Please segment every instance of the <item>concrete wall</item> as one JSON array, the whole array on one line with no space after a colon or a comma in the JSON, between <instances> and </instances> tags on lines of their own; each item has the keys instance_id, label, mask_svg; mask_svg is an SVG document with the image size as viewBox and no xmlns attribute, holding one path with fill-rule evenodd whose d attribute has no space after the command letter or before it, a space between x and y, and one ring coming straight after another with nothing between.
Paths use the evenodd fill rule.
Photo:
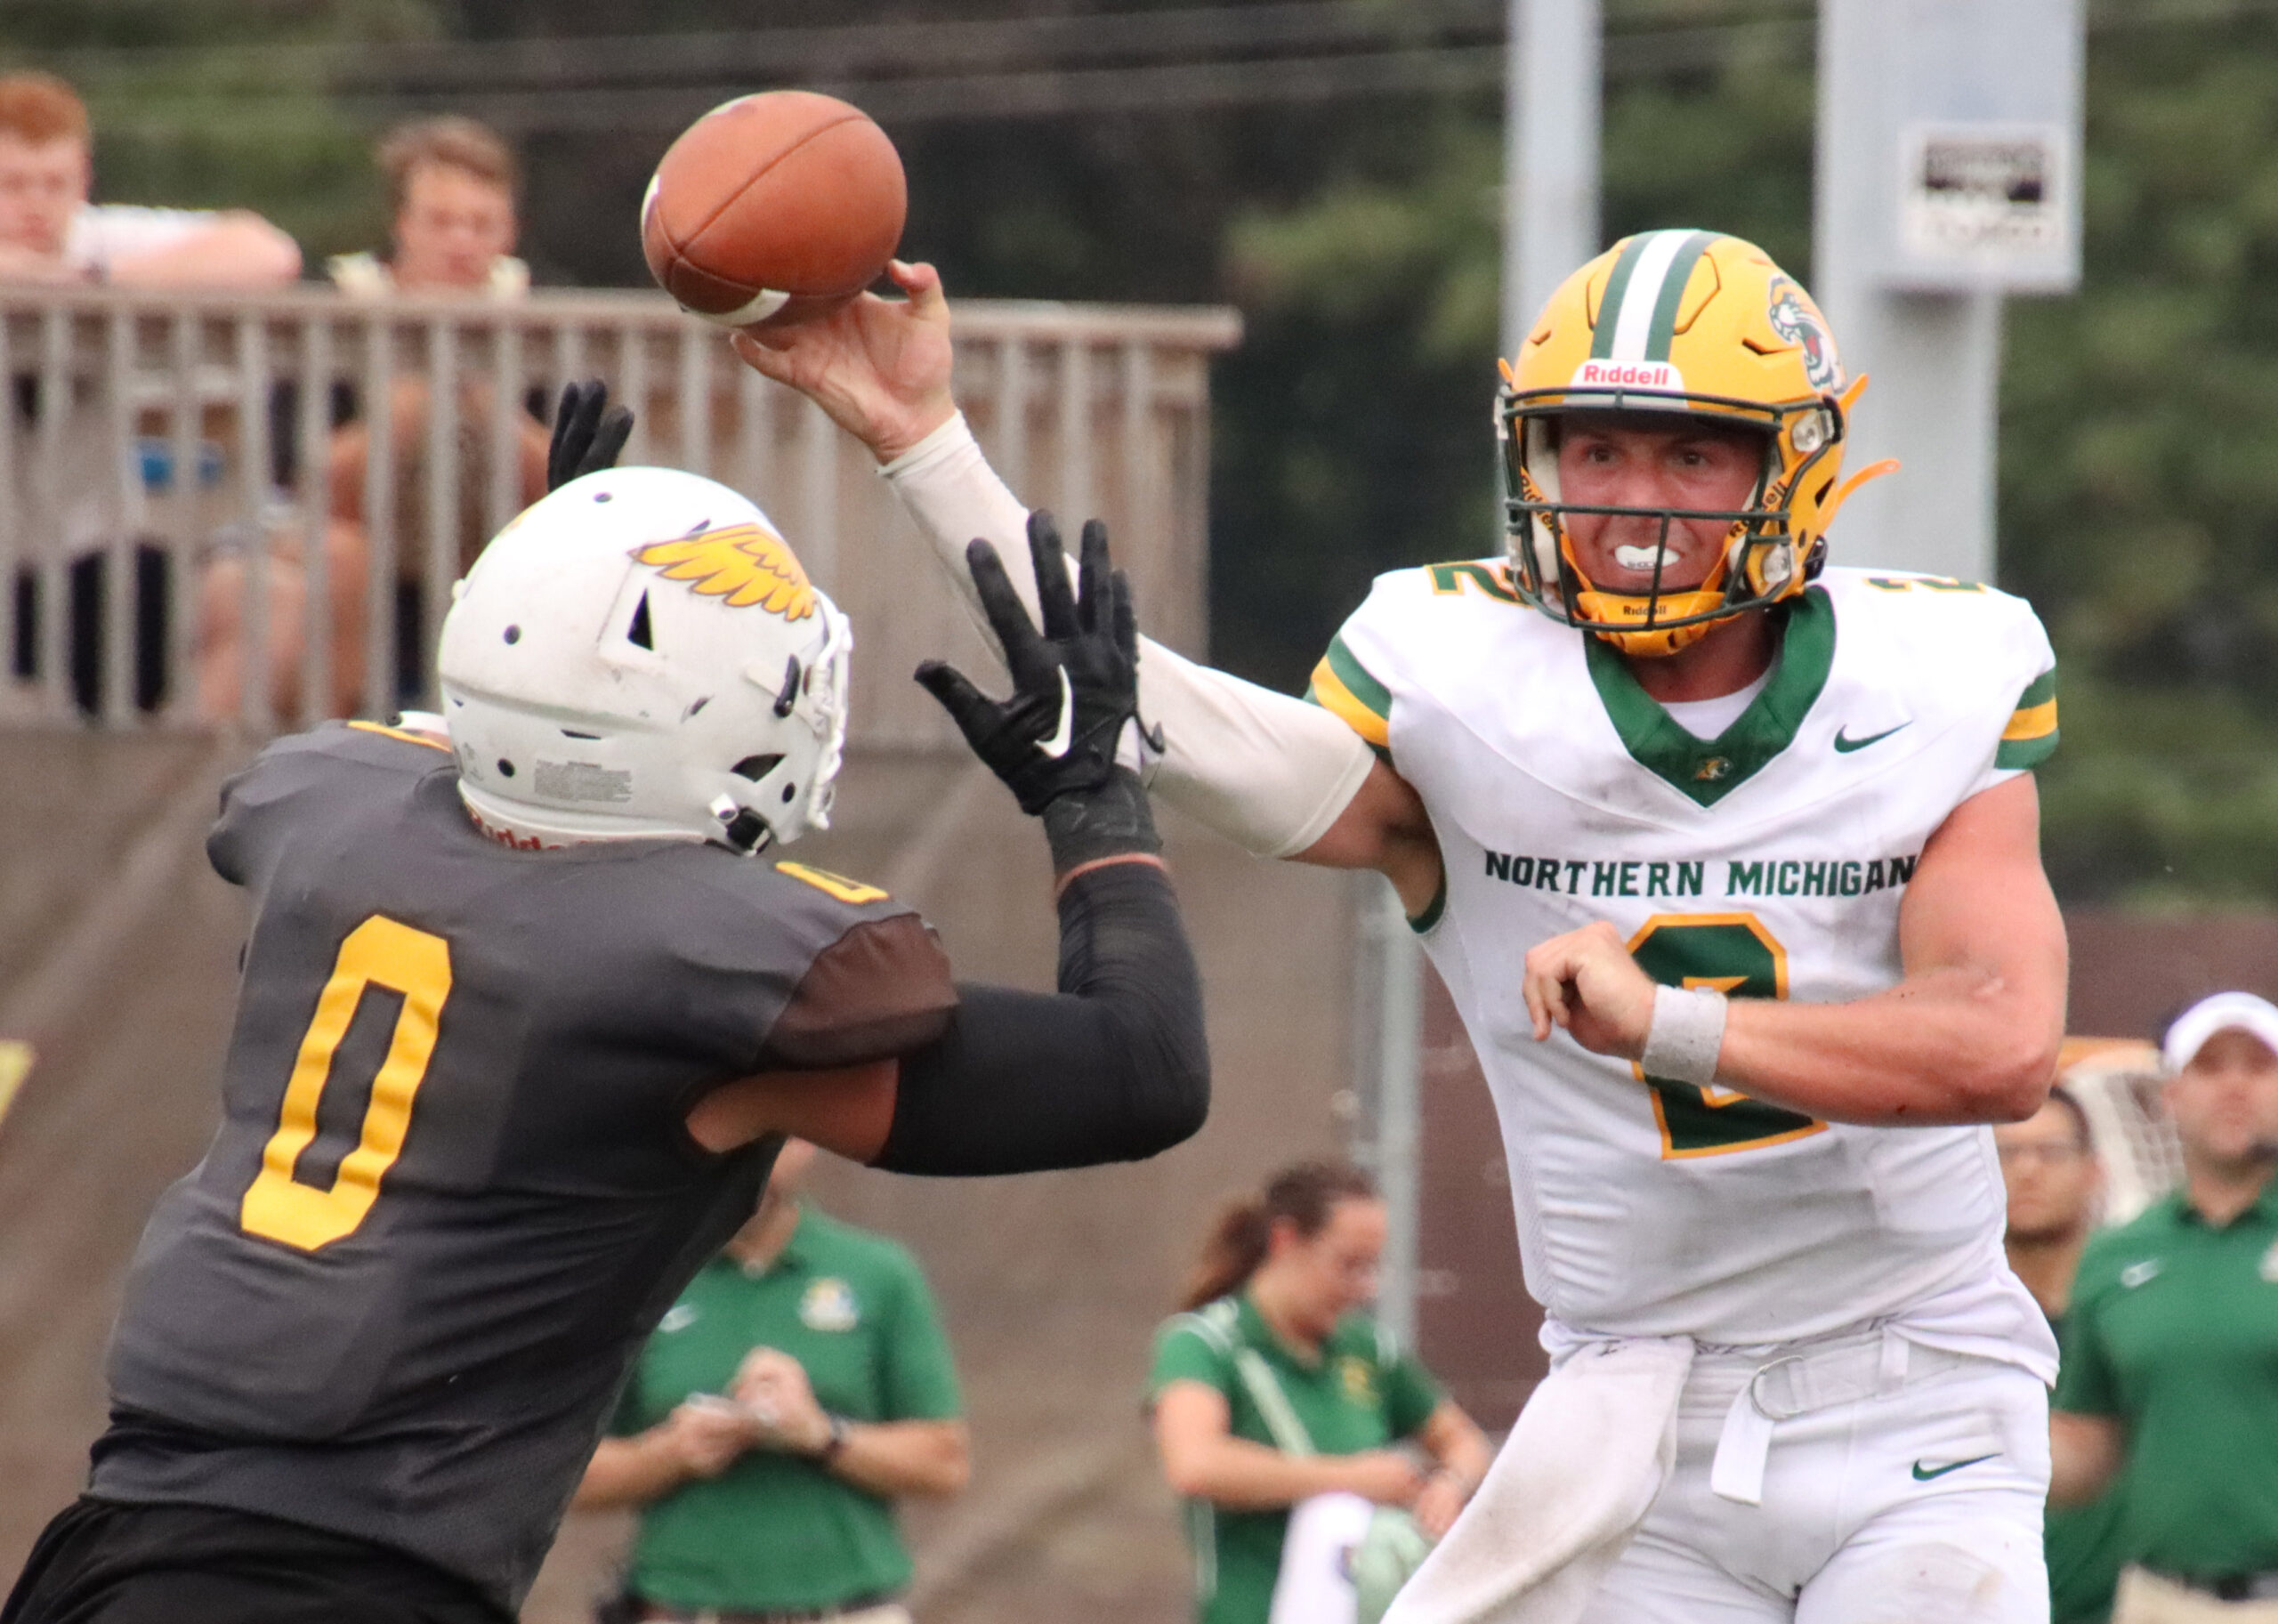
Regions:
<instances>
[{"instance_id":1,"label":"concrete wall","mask_svg":"<svg viewBox=\"0 0 2278 1624\"><path fill-rule=\"evenodd\" d=\"M2068 1030L2088 1035L2157 1039L2167 1020L2200 998L2215 991L2236 988L2278 999L2278 918L2261 913L2190 917L2147 917L2106 909L2072 909L2066 914L2072 956Z\"/></svg>"}]
</instances>

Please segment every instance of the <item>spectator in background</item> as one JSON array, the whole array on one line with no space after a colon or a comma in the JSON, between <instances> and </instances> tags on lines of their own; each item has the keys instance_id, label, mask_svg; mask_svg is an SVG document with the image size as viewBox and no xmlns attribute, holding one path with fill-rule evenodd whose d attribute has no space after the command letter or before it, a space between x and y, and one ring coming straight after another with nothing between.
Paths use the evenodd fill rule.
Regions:
<instances>
[{"instance_id":1,"label":"spectator in background","mask_svg":"<svg viewBox=\"0 0 2278 1624\"><path fill-rule=\"evenodd\" d=\"M377 149L377 162L387 181L393 250L385 261L368 252L333 256L327 269L339 290L352 296L373 296L387 293L478 293L502 298L518 297L529 289L529 268L513 255L518 231L519 166L510 148L493 131L471 118L448 116L409 121L389 131Z\"/></svg>"},{"instance_id":2,"label":"spectator in background","mask_svg":"<svg viewBox=\"0 0 2278 1624\"><path fill-rule=\"evenodd\" d=\"M255 214L93 204L89 200L93 174L89 120L84 103L68 84L48 73L20 72L0 76L0 283L109 283L138 287L254 288L289 283L300 274L301 255L292 238Z\"/></svg>"},{"instance_id":3,"label":"spectator in background","mask_svg":"<svg viewBox=\"0 0 2278 1624\"><path fill-rule=\"evenodd\" d=\"M2103 1181L2084 1109L2060 1081L2040 1110L2024 1121L1995 1126L1994 1135L2007 1192L2007 1222L2005 1241L2008 1261L2061 1339L2078 1264L2091 1232ZM2119 1495L2109 1492L2087 1506L2049 1508L2044 1528L2054 1624L2102 1624L2109 1616L2119 1571Z\"/></svg>"},{"instance_id":4,"label":"spectator in background","mask_svg":"<svg viewBox=\"0 0 2278 1624\"><path fill-rule=\"evenodd\" d=\"M610 1435L600 1444L574 1503L581 1508L641 1507L641 1524L628 1577L627 1618L660 1620L828 1620L848 1624L908 1624L897 1596L912 1571L893 1515L893 1500L905 1495L952 1495L968 1481L967 1442L949 1351L918 1266L899 1244L826 1218L796 1195L815 1149L794 1139L786 1143L755 1215L664 1315L627 1387Z\"/></svg>"},{"instance_id":5,"label":"spectator in background","mask_svg":"<svg viewBox=\"0 0 2278 1624\"><path fill-rule=\"evenodd\" d=\"M2120 1549L2127 1563L2113 1610L2114 1624L2278 1621L2278 1007L2251 994L2226 991L2196 1004L2175 1021L2162 1043L2168 1103L2184 1155L2185 1186L2127 1224L2095 1237L2083 1255L2065 1326L2063 1364L2052 1416L2052 1504L2080 1504L2118 1482L2124 1494Z\"/></svg>"},{"instance_id":6,"label":"spectator in background","mask_svg":"<svg viewBox=\"0 0 2278 1624\"><path fill-rule=\"evenodd\" d=\"M1285 1571L1284 1548L1296 1507L1336 1494L1410 1511L1426 1539L1442 1534L1485 1475L1491 1454L1481 1432L1424 1369L1360 1310L1374 1299L1388 1215L1371 1182L1357 1169L1337 1162L1303 1162L1275 1174L1261 1194L1233 1202L1216 1220L1183 1297L1184 1309L1159 1330L1151 1379L1153 1429L1169 1486L1188 1502L1196 1572L1196 1617L1205 1624L1264 1624L1276 1614L1276 1586L1307 1586L1317 1575Z\"/></svg>"},{"instance_id":7,"label":"spectator in background","mask_svg":"<svg viewBox=\"0 0 2278 1624\"><path fill-rule=\"evenodd\" d=\"M392 207L392 253L385 261L369 253L335 256L327 270L344 295L365 298L408 294L513 299L528 292L529 269L514 256L520 174L513 153L497 134L471 118L447 117L415 120L391 130L376 150ZM354 713L366 667L371 542L368 512L371 424L359 417L335 429L327 449L329 693L308 696L300 693L309 608L299 540L280 544L272 556L268 645L273 707L306 721ZM426 377L410 374L396 380L389 395L389 488L395 555L396 692L369 698L370 708L384 709L416 691L436 610L423 600L430 539L437 519L429 489L431 386ZM454 456L457 477L441 519L455 539L455 573L463 574L489 537L489 501L495 453L496 391L480 376L463 376L456 389ZM237 714L240 705L245 578L241 559L224 557L208 570L201 600L198 660L201 711L216 720ZM545 494L546 432L528 413L510 403L513 489L521 506ZM356 414L355 401L336 402L335 422Z\"/></svg>"},{"instance_id":8,"label":"spectator in background","mask_svg":"<svg viewBox=\"0 0 2278 1624\"><path fill-rule=\"evenodd\" d=\"M291 238L257 214L243 210L190 210L89 202L93 176L90 125L85 105L68 84L49 73L21 71L0 76L0 285L112 284L133 288L254 289L289 283L299 274L302 255ZM67 677L79 707L92 713L102 704L108 561L99 550L127 526L117 500L120 473L108 460L117 449L101 429L71 423L59 437L63 463L47 472L65 499L52 541L71 557L66 604L46 605L37 576L28 567L12 583L13 632L10 674L24 681L40 674L41 618L54 611L67 617ZM134 704L147 711L163 698L165 626L173 580L164 552L142 544L134 549ZM34 394L20 408L36 414L49 408Z\"/></svg>"}]
</instances>

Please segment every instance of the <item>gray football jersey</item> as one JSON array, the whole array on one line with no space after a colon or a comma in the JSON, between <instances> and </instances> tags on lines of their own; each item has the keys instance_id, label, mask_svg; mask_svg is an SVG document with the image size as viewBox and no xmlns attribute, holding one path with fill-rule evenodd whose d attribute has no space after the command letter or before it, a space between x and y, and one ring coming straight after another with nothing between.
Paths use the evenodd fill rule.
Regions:
<instances>
[{"instance_id":1,"label":"gray football jersey","mask_svg":"<svg viewBox=\"0 0 2278 1624\"><path fill-rule=\"evenodd\" d=\"M774 1142L715 1156L686 1133L685 1114L713 1087L763 1070L846 1064L909 1052L944 1031L957 1000L943 955L917 917L869 886L691 842L640 841L521 852L488 839L463 810L448 753L370 724L333 724L272 745L226 788L209 856L256 903L223 1085L223 1122L205 1159L158 1202L135 1257L110 1361L114 1425L96 1447L91 1491L114 1499L216 1504L387 1543L466 1578L508 1609L527 1591L642 1340L691 1275L753 1210Z\"/></svg>"}]
</instances>

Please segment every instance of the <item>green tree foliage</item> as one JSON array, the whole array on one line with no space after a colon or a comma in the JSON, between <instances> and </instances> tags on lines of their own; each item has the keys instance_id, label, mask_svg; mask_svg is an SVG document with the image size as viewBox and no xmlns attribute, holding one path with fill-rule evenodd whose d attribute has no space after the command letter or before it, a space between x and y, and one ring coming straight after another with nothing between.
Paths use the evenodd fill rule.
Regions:
<instances>
[{"instance_id":1,"label":"green tree foliage","mask_svg":"<svg viewBox=\"0 0 2278 1624\"><path fill-rule=\"evenodd\" d=\"M334 70L347 54L372 41L432 37L442 30L439 9L429 0L12 0L0 12L0 65L43 67L71 79L88 103L93 126L98 198L186 206L243 206L262 212L295 236L311 256L381 242L386 216L368 133L330 93Z\"/></svg>"},{"instance_id":2,"label":"green tree foliage","mask_svg":"<svg viewBox=\"0 0 2278 1624\"><path fill-rule=\"evenodd\" d=\"M2049 864L2069 897L2259 907L2278 897L2278 729L2271 721L2278 648L2278 27L2265 17L2199 27L2130 25L2115 14L2090 49L2084 288L2077 297L2010 304L2002 413L2001 506L2004 584L2030 596L2048 623L2064 664L2064 747L2043 775Z\"/></svg>"}]
</instances>

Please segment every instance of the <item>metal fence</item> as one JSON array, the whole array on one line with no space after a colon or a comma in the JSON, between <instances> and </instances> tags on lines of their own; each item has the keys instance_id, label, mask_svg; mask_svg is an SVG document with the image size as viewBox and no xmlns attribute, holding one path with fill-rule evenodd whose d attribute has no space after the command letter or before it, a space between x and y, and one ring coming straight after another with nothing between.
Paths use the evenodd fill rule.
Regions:
<instances>
[{"instance_id":1,"label":"metal fence","mask_svg":"<svg viewBox=\"0 0 2278 1624\"><path fill-rule=\"evenodd\" d=\"M540 293L517 303L408 298L365 303L312 287L270 295L148 295L109 290L0 290L0 578L7 581L8 672L0 721L46 723L81 719L112 728L222 724L261 733L328 714L380 715L432 699L433 644L452 581L542 483L545 418L562 381L600 375L640 419L625 460L678 466L721 479L757 499L856 625L855 736L872 745L932 747L950 735L907 677L920 658L975 650L962 616L946 602L867 453L804 400L737 362L721 335L652 293ZM1199 654L1204 633L1208 358L1240 334L1232 311L972 302L957 307L958 395L992 459L1026 501L1110 521L1151 634Z\"/></svg>"}]
</instances>

